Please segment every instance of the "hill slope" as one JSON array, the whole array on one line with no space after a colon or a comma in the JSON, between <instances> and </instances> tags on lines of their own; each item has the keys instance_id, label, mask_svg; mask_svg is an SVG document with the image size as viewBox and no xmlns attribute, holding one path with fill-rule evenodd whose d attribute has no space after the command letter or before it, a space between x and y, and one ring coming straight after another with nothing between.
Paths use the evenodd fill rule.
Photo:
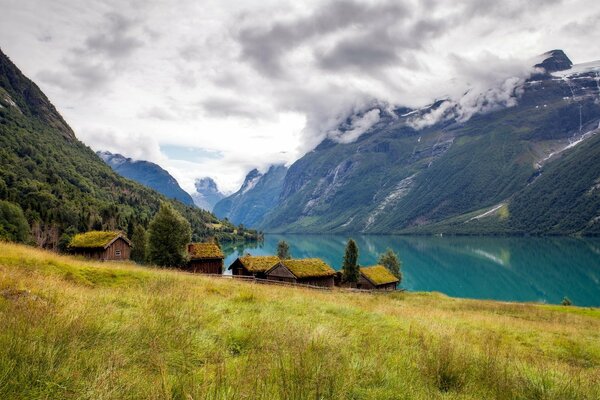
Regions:
<instances>
[{"instance_id":1,"label":"hill slope","mask_svg":"<svg viewBox=\"0 0 600 400\"><path fill-rule=\"evenodd\" d=\"M597 379L600 368L600 313L597 309L501 303L453 299L437 294L401 293L370 295L337 291L327 292L247 283L116 263L94 263L17 245L0 243L0 398L13 399L52 398L70 399L83 398L141 398L298 399L315 398L338 399L480 399L484 398L505 399L597 399L600 395Z\"/></svg>"},{"instance_id":2,"label":"hill slope","mask_svg":"<svg viewBox=\"0 0 600 400\"><path fill-rule=\"evenodd\" d=\"M45 96L33 82L26 78L10 60L0 50L0 200L7 200L21 206L31 226L34 239L40 246L55 247L64 232L85 231L91 229L118 229L129 231L136 224L147 225L165 197L150 189L117 175L92 150L76 139L75 135ZM174 201L174 206L191 222L194 239L198 240L207 235L215 224L233 232L231 224L221 224L212 214Z\"/></svg>"},{"instance_id":3,"label":"hill slope","mask_svg":"<svg viewBox=\"0 0 600 400\"><path fill-rule=\"evenodd\" d=\"M180 187L177 181L168 172L158 165L149 161L139 160L135 160L125 157L120 154L116 154L106 151L100 151L96 154L115 171L120 175L126 178L131 179L141 184L149 187L164 195L166 198L175 199L187 205L194 205L192 197Z\"/></svg>"},{"instance_id":4,"label":"hill slope","mask_svg":"<svg viewBox=\"0 0 600 400\"><path fill-rule=\"evenodd\" d=\"M600 204L595 186L600 176L597 148L600 116L600 63L573 66L563 52L555 50L538 66L549 68L538 71L528 80L514 87L511 93L517 104L493 105L485 94L473 104L481 110L466 120L464 104L469 104L470 98L459 101L441 100L422 110L374 108L354 117L376 112L380 117L376 124L352 143L339 143L328 139L292 165L284 179L278 204L262 221L262 227L269 232L460 233L480 233L595 234L599 232Z\"/></svg>"}]
</instances>

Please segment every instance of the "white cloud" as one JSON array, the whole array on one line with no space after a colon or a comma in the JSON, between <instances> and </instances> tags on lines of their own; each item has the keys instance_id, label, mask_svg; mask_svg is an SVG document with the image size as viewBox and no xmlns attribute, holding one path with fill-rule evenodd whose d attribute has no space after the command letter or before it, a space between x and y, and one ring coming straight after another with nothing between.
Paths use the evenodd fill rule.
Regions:
<instances>
[{"instance_id":1,"label":"white cloud","mask_svg":"<svg viewBox=\"0 0 600 400\"><path fill-rule=\"evenodd\" d=\"M161 163L190 191L195 177L212 176L224 189L235 190L249 169L277 162L292 162L328 136L347 142L360 136L380 117L374 107L379 104L419 107L445 97L454 100L427 117L434 121L448 111L461 120L468 118L475 112L499 105L510 105L533 56L554 48L562 48L577 63L600 58L600 30L594 29L600 15L600 3L594 0L548 1L543 0L519 1L467 0L459 3L440 0L309 0L305 1L255 0L236 2L181 0L176 5L158 0L101 0L83 3L75 0L0 0L0 45L18 66L39 84L85 143L96 149L105 149ZM166 145L186 146L221 155L182 162L160 151ZM342 134L338 128L354 112L360 114Z\"/></svg>"}]
</instances>

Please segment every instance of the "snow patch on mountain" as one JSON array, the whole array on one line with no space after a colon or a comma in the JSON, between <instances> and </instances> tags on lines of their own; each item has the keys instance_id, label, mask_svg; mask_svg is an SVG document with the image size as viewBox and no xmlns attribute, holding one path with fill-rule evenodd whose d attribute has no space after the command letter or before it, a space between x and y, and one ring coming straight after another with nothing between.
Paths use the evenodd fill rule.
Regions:
<instances>
[{"instance_id":1,"label":"snow patch on mountain","mask_svg":"<svg viewBox=\"0 0 600 400\"><path fill-rule=\"evenodd\" d=\"M371 227L375 223L378 216L388 208L396 203L403 197L408 193L412 186L416 173L410 176L401 180L392 190L377 206L372 212L368 215L366 223L363 229L365 231Z\"/></svg>"}]
</instances>

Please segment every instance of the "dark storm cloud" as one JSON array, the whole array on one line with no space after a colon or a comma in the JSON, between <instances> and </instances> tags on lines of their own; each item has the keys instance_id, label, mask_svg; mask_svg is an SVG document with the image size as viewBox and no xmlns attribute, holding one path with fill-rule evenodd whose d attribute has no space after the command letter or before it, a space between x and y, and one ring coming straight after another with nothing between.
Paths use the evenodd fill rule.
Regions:
<instances>
[{"instance_id":1,"label":"dark storm cloud","mask_svg":"<svg viewBox=\"0 0 600 400\"><path fill-rule=\"evenodd\" d=\"M134 31L139 23L115 12L104 14L103 23L98 31L86 37L81 45L71 48L63 58L63 64L60 70L43 69L38 73L38 77L45 82L68 90L86 92L103 87L114 77L120 61L127 58L143 45L143 41L139 39Z\"/></svg>"},{"instance_id":2,"label":"dark storm cloud","mask_svg":"<svg viewBox=\"0 0 600 400\"><path fill-rule=\"evenodd\" d=\"M143 42L132 34L131 30L135 27L136 22L125 17L117 13L112 12L105 15L106 22L104 30L86 38L84 49L79 49L83 54L96 53L103 53L110 58L117 59L128 56L136 49L142 46Z\"/></svg>"},{"instance_id":3,"label":"dark storm cloud","mask_svg":"<svg viewBox=\"0 0 600 400\"><path fill-rule=\"evenodd\" d=\"M237 38L242 48L241 53L242 58L248 61L260 72L266 75L278 75L282 74L281 57L291 50L311 40L316 36L323 36L348 28L359 30L369 26L386 25L398 22L411 16L409 9L403 2L391 1L373 5L365 4L354 1L342 1L338 0L329 3L310 14L291 21L277 22L270 26L261 25L242 28L239 32Z\"/></svg>"},{"instance_id":4,"label":"dark storm cloud","mask_svg":"<svg viewBox=\"0 0 600 400\"><path fill-rule=\"evenodd\" d=\"M208 116L215 117L238 117L251 119L266 118L270 115L272 116L272 111L271 114L254 104L252 104L233 98L221 96L212 96L203 100L200 104Z\"/></svg>"},{"instance_id":5,"label":"dark storm cloud","mask_svg":"<svg viewBox=\"0 0 600 400\"><path fill-rule=\"evenodd\" d=\"M381 24L374 24L374 27L359 34L341 39L331 48L324 51L318 49L314 54L318 67L328 70L360 69L364 72L371 72L378 73L380 68L392 65L405 67L409 69L422 68L415 56L415 50L423 49L425 43L443 32L447 24L444 20L431 20L420 20L415 23L408 23L401 26L385 26Z\"/></svg>"}]
</instances>

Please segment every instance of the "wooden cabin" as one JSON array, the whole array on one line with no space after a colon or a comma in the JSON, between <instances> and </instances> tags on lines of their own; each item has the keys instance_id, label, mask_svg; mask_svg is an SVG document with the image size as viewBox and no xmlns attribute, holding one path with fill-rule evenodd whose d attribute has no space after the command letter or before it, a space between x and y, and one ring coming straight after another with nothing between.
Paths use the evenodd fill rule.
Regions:
<instances>
[{"instance_id":1,"label":"wooden cabin","mask_svg":"<svg viewBox=\"0 0 600 400\"><path fill-rule=\"evenodd\" d=\"M68 247L71 253L84 256L88 258L106 261L129 260L131 249L131 243L122 232L114 231L92 231L75 235L72 239Z\"/></svg>"},{"instance_id":2,"label":"wooden cabin","mask_svg":"<svg viewBox=\"0 0 600 400\"><path fill-rule=\"evenodd\" d=\"M190 243L187 250L190 257L188 264L185 269L195 273L216 274L223 274L224 255L220 247L214 243Z\"/></svg>"},{"instance_id":3,"label":"wooden cabin","mask_svg":"<svg viewBox=\"0 0 600 400\"><path fill-rule=\"evenodd\" d=\"M396 290L399 279L390 272L385 266L379 265L367 267L362 267L359 269L360 273L359 279L356 285L356 289L371 290Z\"/></svg>"},{"instance_id":4,"label":"wooden cabin","mask_svg":"<svg viewBox=\"0 0 600 400\"><path fill-rule=\"evenodd\" d=\"M228 269L231 270L233 275L238 276L253 276L259 279L266 279L266 272L280 262L279 256L253 256L248 254L238 258L230 265Z\"/></svg>"},{"instance_id":5,"label":"wooden cabin","mask_svg":"<svg viewBox=\"0 0 600 400\"><path fill-rule=\"evenodd\" d=\"M266 277L268 280L293 283L327 287L334 287L334 281L335 271L321 259L314 258L308 259L298 259L282 260L266 272Z\"/></svg>"}]
</instances>

